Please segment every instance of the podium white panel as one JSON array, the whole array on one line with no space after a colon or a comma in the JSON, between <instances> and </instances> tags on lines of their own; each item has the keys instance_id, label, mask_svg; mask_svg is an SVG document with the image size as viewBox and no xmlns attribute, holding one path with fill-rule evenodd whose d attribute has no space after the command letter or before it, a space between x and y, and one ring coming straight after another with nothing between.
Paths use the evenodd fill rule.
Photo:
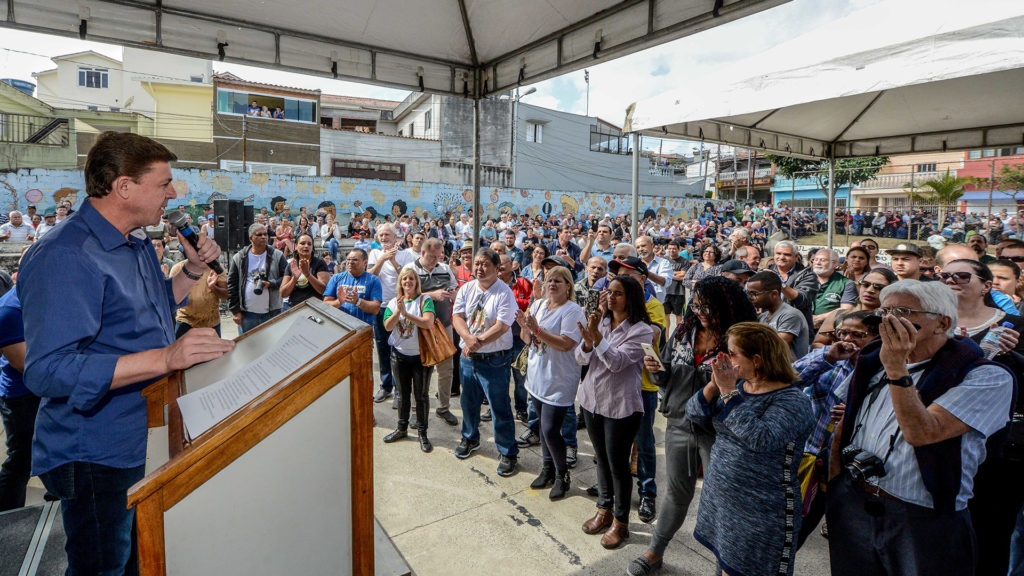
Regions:
<instances>
[{"instance_id":1,"label":"podium white panel","mask_svg":"<svg viewBox=\"0 0 1024 576\"><path fill-rule=\"evenodd\" d=\"M346 378L216 474L164 513L167 574L184 576L211 574L279 575L284 574L321 575L352 575L352 479L350 444L350 378Z\"/></svg>"}]
</instances>

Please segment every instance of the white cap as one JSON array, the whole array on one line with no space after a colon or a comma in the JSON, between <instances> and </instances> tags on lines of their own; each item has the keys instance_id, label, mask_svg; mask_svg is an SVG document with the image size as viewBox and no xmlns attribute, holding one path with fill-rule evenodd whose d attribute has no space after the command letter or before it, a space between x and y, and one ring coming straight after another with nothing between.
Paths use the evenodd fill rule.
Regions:
<instances>
[{"instance_id":1,"label":"white cap","mask_svg":"<svg viewBox=\"0 0 1024 576\"><path fill-rule=\"evenodd\" d=\"M930 246L936 250L941 250L946 246L946 242L944 237L940 235L932 235L927 238L927 242Z\"/></svg>"}]
</instances>

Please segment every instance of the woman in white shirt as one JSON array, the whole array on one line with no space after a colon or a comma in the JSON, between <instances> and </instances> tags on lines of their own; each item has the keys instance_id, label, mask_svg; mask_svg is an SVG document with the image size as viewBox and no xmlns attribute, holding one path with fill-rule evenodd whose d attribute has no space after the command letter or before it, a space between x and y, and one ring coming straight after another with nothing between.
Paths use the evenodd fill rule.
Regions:
<instances>
[{"instance_id":1,"label":"woman in white shirt","mask_svg":"<svg viewBox=\"0 0 1024 576\"><path fill-rule=\"evenodd\" d=\"M573 352L580 339L579 325L586 320L582 308L575 302L574 285L569 270L561 265L547 271L540 299L536 300L526 313L520 311L516 319L522 329L521 336L529 350L526 386L532 398L538 417L543 459L542 471L530 486L537 490L552 486L549 496L552 501L563 498L569 490L570 478L566 456L566 445L561 433L562 424L568 410L574 403L579 382L580 369Z\"/></svg>"},{"instance_id":2,"label":"woman in white shirt","mask_svg":"<svg viewBox=\"0 0 1024 576\"><path fill-rule=\"evenodd\" d=\"M383 318L384 327L391 333L388 343L392 346L391 363L392 372L399 389L399 417L396 430L384 437L384 443L391 443L407 437L412 397L416 399L417 425L421 450L429 453L433 448L427 436L427 429L429 405L428 394L431 368L423 366L420 355L418 330L431 328L434 321L434 304L431 297L421 294L419 275L413 270L407 267L399 274L397 297L389 302Z\"/></svg>"}]
</instances>

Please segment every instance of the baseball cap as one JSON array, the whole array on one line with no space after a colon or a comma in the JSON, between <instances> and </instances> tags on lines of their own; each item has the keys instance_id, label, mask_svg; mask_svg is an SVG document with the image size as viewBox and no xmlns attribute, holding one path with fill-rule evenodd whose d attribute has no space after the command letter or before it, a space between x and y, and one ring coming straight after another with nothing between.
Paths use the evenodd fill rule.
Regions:
<instances>
[{"instance_id":1,"label":"baseball cap","mask_svg":"<svg viewBox=\"0 0 1024 576\"><path fill-rule=\"evenodd\" d=\"M563 258L559 256L548 256L542 260L542 266L552 263L558 266L562 266L567 268L572 272L573 267L570 263Z\"/></svg>"},{"instance_id":2,"label":"baseball cap","mask_svg":"<svg viewBox=\"0 0 1024 576\"><path fill-rule=\"evenodd\" d=\"M616 274L620 273L621 268L626 268L630 270L634 270L644 275L648 275L648 270L647 266L640 258L634 257L627 257L622 260L612 260L609 264L609 268L612 273Z\"/></svg>"},{"instance_id":3,"label":"baseball cap","mask_svg":"<svg viewBox=\"0 0 1024 576\"><path fill-rule=\"evenodd\" d=\"M901 243L894 246L894 247L885 251L885 253L890 255L899 254L911 254L920 257L920 252L918 247L912 243Z\"/></svg>"},{"instance_id":4,"label":"baseball cap","mask_svg":"<svg viewBox=\"0 0 1024 576\"><path fill-rule=\"evenodd\" d=\"M733 259L722 265L721 272L727 272L735 274L748 274L752 275L755 273L743 260Z\"/></svg>"},{"instance_id":5,"label":"baseball cap","mask_svg":"<svg viewBox=\"0 0 1024 576\"><path fill-rule=\"evenodd\" d=\"M928 237L927 242L931 247L937 250L940 250L946 246L946 241L944 237L936 234Z\"/></svg>"}]
</instances>

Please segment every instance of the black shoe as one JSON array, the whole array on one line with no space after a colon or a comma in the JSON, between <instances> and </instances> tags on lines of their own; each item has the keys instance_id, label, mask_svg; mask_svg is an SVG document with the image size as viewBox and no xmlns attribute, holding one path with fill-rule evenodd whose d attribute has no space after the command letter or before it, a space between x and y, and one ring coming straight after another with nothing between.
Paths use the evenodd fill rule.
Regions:
<instances>
[{"instance_id":1,"label":"black shoe","mask_svg":"<svg viewBox=\"0 0 1024 576\"><path fill-rule=\"evenodd\" d=\"M651 497L641 497L638 509L638 517L642 522L650 524L654 519L656 515L656 507L655 498Z\"/></svg>"},{"instance_id":2,"label":"black shoe","mask_svg":"<svg viewBox=\"0 0 1024 576\"><path fill-rule=\"evenodd\" d=\"M437 416L443 420L447 424L451 426L455 426L459 424L458 418L453 415L449 410L438 410L436 412Z\"/></svg>"},{"instance_id":3,"label":"black shoe","mask_svg":"<svg viewBox=\"0 0 1024 576\"><path fill-rule=\"evenodd\" d=\"M420 432L419 437L419 441L421 450L426 453L432 452L433 448L432 444L424 432Z\"/></svg>"},{"instance_id":4,"label":"black shoe","mask_svg":"<svg viewBox=\"0 0 1024 576\"><path fill-rule=\"evenodd\" d=\"M383 441L386 443L392 443L407 437L407 429L399 428L384 437Z\"/></svg>"},{"instance_id":5,"label":"black shoe","mask_svg":"<svg viewBox=\"0 0 1024 576\"><path fill-rule=\"evenodd\" d=\"M599 485L595 484L587 488L586 491L588 495L594 497L598 497L599 495L599 491L598 486Z\"/></svg>"},{"instance_id":6,"label":"black shoe","mask_svg":"<svg viewBox=\"0 0 1024 576\"><path fill-rule=\"evenodd\" d=\"M653 572L662 568L663 564L663 560L659 560L653 564L644 556L642 555L631 562L626 572L627 576L650 576Z\"/></svg>"},{"instance_id":7,"label":"black shoe","mask_svg":"<svg viewBox=\"0 0 1024 576\"><path fill-rule=\"evenodd\" d=\"M455 450L455 456L460 459L465 459L470 457L472 453L479 449L480 445L479 442L473 442L463 437L460 443Z\"/></svg>"},{"instance_id":8,"label":"black shoe","mask_svg":"<svg viewBox=\"0 0 1024 576\"><path fill-rule=\"evenodd\" d=\"M517 445L524 447L528 447L539 444L540 440L537 436L531 429L527 428L517 439Z\"/></svg>"},{"instance_id":9,"label":"black shoe","mask_svg":"<svg viewBox=\"0 0 1024 576\"><path fill-rule=\"evenodd\" d=\"M555 481L555 471L553 466L543 466L539 476L530 484L530 488L537 490L547 488L553 485Z\"/></svg>"},{"instance_id":10,"label":"black shoe","mask_svg":"<svg viewBox=\"0 0 1024 576\"><path fill-rule=\"evenodd\" d=\"M380 403L386 400L391 397L392 393L383 389L384 388L379 388L372 398L375 403Z\"/></svg>"},{"instance_id":11,"label":"black shoe","mask_svg":"<svg viewBox=\"0 0 1024 576\"><path fill-rule=\"evenodd\" d=\"M570 474L567 470L564 474L557 476L549 493L549 500L559 500L565 497L570 488Z\"/></svg>"},{"instance_id":12,"label":"black shoe","mask_svg":"<svg viewBox=\"0 0 1024 576\"><path fill-rule=\"evenodd\" d=\"M525 411L518 411L516 414L516 419L525 424L528 424L529 420L528 417L528 413Z\"/></svg>"},{"instance_id":13,"label":"black shoe","mask_svg":"<svg viewBox=\"0 0 1024 576\"><path fill-rule=\"evenodd\" d=\"M577 447L573 446L566 446L566 463L569 469L575 468L577 463L578 453Z\"/></svg>"},{"instance_id":14,"label":"black shoe","mask_svg":"<svg viewBox=\"0 0 1024 576\"><path fill-rule=\"evenodd\" d=\"M492 421L492 415L491 410L489 407L486 412L484 412L481 416L481 421L488 422Z\"/></svg>"},{"instance_id":15,"label":"black shoe","mask_svg":"<svg viewBox=\"0 0 1024 576\"><path fill-rule=\"evenodd\" d=\"M461 391L458 389L453 389L450 394L450 397L455 398L455 397L459 397L461 395Z\"/></svg>"},{"instance_id":16,"label":"black shoe","mask_svg":"<svg viewBox=\"0 0 1024 576\"><path fill-rule=\"evenodd\" d=\"M506 477L511 476L517 473L517 457L502 455L499 460L499 464L497 468L497 473L501 476Z\"/></svg>"}]
</instances>

